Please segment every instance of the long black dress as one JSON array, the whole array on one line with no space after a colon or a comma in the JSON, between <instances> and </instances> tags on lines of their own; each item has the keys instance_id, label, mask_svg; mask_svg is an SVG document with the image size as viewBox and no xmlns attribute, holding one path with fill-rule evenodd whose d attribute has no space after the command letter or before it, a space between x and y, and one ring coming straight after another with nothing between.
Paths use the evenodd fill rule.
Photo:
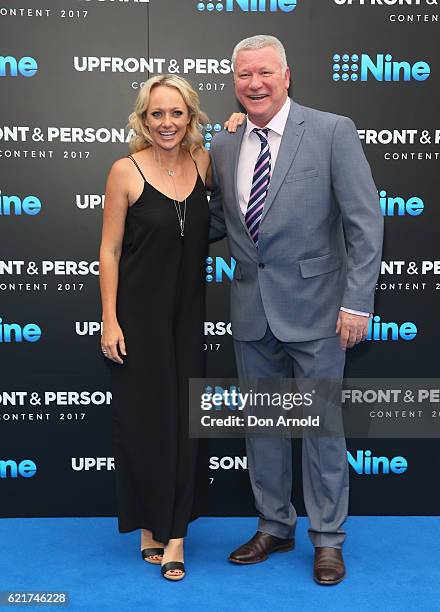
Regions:
<instances>
[{"instance_id":1,"label":"long black dress","mask_svg":"<svg viewBox=\"0 0 440 612\"><path fill-rule=\"evenodd\" d=\"M125 338L127 354L122 365L112 363L113 424L119 532L126 532L141 528L152 530L154 539L166 543L169 539L184 537L192 514L197 454L197 440L188 438L188 379L204 377L203 331L204 309L204 266L208 245L208 205L204 186L199 174L192 194L187 199L185 231L182 239L175 207L171 200L148 183L134 160L130 156L144 179L144 189L138 200L128 209L120 263L117 299L117 317Z\"/></svg>"}]
</instances>

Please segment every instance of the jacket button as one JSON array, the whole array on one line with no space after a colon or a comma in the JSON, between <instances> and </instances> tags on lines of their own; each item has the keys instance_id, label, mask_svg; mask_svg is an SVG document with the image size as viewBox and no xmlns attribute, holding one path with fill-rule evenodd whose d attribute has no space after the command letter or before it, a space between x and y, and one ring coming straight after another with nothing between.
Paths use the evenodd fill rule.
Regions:
<instances>
[{"instance_id":1,"label":"jacket button","mask_svg":"<svg viewBox=\"0 0 440 612\"><path fill-rule=\"evenodd\" d=\"M260 269L264 269L265 268L265 264L263 263L259 263L258 266Z\"/></svg>"}]
</instances>

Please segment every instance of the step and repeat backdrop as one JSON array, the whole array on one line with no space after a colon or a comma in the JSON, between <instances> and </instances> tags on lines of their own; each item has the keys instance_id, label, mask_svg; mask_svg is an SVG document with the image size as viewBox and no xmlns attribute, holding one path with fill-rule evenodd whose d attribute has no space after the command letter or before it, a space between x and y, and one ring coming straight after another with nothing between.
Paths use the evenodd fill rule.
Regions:
<instances>
[{"instance_id":1,"label":"step and repeat backdrop","mask_svg":"<svg viewBox=\"0 0 440 612\"><path fill-rule=\"evenodd\" d=\"M440 270L439 223L440 118L439 113L440 58L438 45L440 8L435 0L225 0L211 3L192 0L0 0L0 105L0 479L2 516L62 516L113 515L116 509L111 434L111 397L107 368L100 353L101 312L98 285L98 256L106 174L114 161L128 153L127 119L139 90L150 75L167 72L187 77L198 91L210 121L205 130L206 148L231 112L237 110L230 57L234 45L244 37L261 33L274 34L284 42L292 72L291 96L301 104L352 117L355 122L378 188L386 229L382 268L377 287L376 311L368 341L349 352L346 376L361 378L435 378L438 374ZM350 514L438 514L440 495L432 485L440 468L437 439L381 439L348 439L351 488ZM229 288L234 264L223 241L214 245L206 262L207 311L204 326L208 375L219 378L236 375L229 319ZM230 515L254 514L243 440L204 440L200 460L210 493L206 513ZM300 440L294 441L295 503L302 514ZM370 469L372 457L383 457L378 470Z\"/></svg>"}]
</instances>

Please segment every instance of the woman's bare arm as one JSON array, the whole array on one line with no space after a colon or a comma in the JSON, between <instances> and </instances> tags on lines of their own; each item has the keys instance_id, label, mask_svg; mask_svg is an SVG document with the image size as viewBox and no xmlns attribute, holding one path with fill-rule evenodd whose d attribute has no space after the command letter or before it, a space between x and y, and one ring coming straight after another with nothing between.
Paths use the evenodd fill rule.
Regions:
<instances>
[{"instance_id":1,"label":"woman's bare arm","mask_svg":"<svg viewBox=\"0 0 440 612\"><path fill-rule=\"evenodd\" d=\"M117 319L116 308L116 299L118 283L118 271L128 204L127 177L127 159L121 159L114 163L109 173L106 186L102 236L100 251L100 283L102 307L103 333L101 341L102 350L107 351L107 357L118 363L123 363L118 353L126 354L124 338Z\"/></svg>"}]
</instances>

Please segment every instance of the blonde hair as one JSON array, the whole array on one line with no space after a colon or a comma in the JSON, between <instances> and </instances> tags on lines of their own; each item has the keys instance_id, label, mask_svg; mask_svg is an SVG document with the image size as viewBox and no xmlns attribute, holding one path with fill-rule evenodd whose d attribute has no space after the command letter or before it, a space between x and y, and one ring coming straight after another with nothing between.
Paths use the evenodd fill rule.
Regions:
<instances>
[{"instance_id":1,"label":"blonde hair","mask_svg":"<svg viewBox=\"0 0 440 612\"><path fill-rule=\"evenodd\" d=\"M181 77L176 75L165 74L152 77L145 82L138 95L135 103L134 110L130 115L128 120L129 122L127 127L133 130L135 135L130 141L129 146L131 154L152 147L153 141L145 124L145 120L146 114L149 104L151 93L154 88L160 86L171 87L178 90L182 97L189 111L190 121L184 138L182 144L191 154L199 148L203 147L204 140L201 132L203 125L209 122L207 115L201 110L199 97L188 81Z\"/></svg>"}]
</instances>

